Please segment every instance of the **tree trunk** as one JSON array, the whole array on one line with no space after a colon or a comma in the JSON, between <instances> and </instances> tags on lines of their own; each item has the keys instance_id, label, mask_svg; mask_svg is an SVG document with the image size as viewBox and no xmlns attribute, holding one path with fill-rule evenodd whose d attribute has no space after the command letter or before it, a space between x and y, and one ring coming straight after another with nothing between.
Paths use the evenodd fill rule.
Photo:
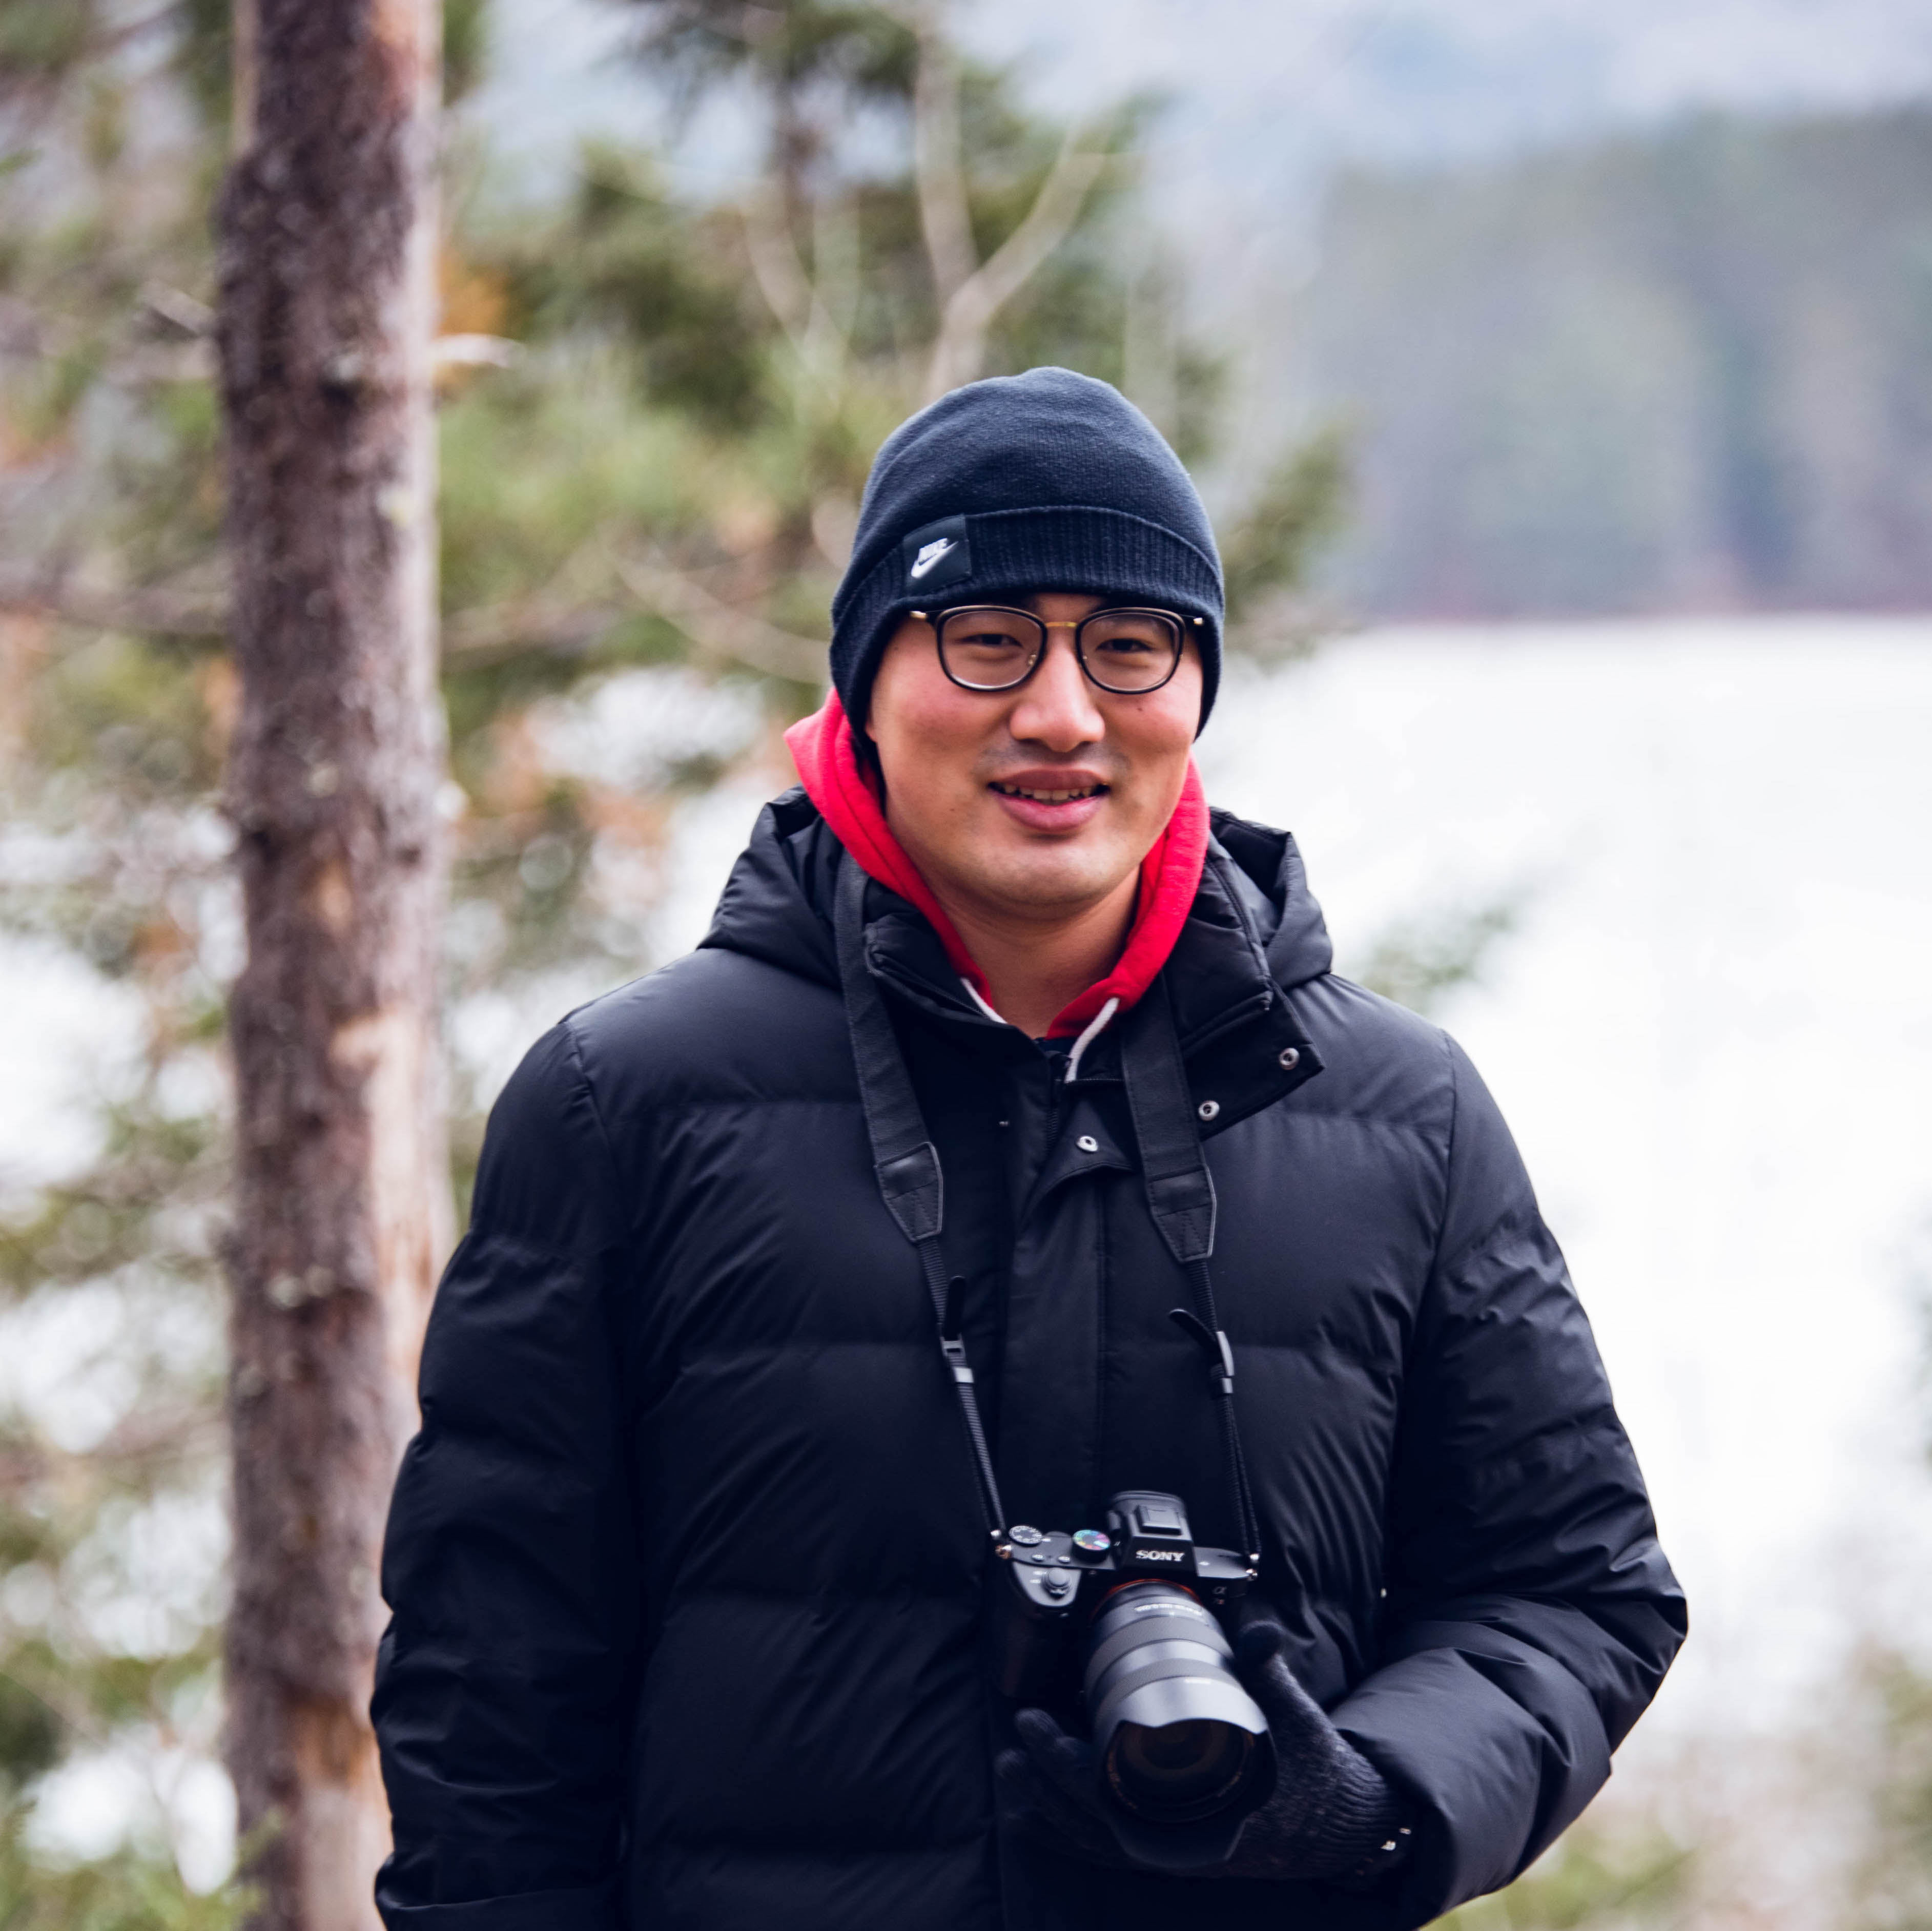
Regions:
<instances>
[{"instance_id":1,"label":"tree trunk","mask_svg":"<svg viewBox=\"0 0 1932 1931\"><path fill-rule=\"evenodd\" d=\"M233 1446L234 1592L226 1636L229 1748L257 1931L362 1931L376 1924L370 1890L388 1831L367 1706L382 1612L375 1578L382 1523L400 1445L411 1423L416 1353L450 1219L436 1014L442 874L437 808L444 747L434 674L434 469L430 355L434 325L440 0L252 0L252 113L220 208L220 335L239 708L228 784L244 897L247 955L230 1017L238 1095L230 1410Z\"/></svg>"}]
</instances>

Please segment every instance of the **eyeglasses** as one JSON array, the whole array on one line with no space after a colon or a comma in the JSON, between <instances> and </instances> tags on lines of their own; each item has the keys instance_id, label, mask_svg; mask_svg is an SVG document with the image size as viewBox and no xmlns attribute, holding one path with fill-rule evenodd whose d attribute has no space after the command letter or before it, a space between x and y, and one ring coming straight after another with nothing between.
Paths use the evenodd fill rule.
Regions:
<instances>
[{"instance_id":1,"label":"eyeglasses","mask_svg":"<svg viewBox=\"0 0 1932 1931\"><path fill-rule=\"evenodd\" d=\"M1150 609L1112 609L1095 611L1078 621L1048 622L1022 610L998 606L966 606L932 615L916 610L909 614L934 625L940 663L946 678L962 688L981 692L1004 691L1018 687L1032 675L1045 655L1049 630L1072 629L1076 656L1085 676L1100 689L1118 694L1143 694L1160 688L1173 677L1180 664L1185 634L1183 619L1169 612Z\"/></svg>"}]
</instances>

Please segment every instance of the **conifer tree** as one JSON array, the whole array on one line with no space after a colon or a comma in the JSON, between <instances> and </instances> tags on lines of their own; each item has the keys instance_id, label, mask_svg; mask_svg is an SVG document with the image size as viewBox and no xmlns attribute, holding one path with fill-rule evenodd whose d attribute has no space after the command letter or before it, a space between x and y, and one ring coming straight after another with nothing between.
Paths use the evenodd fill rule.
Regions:
<instances>
[{"instance_id":1,"label":"conifer tree","mask_svg":"<svg viewBox=\"0 0 1932 1931\"><path fill-rule=\"evenodd\" d=\"M438 0L254 0L236 158L220 208L219 331L226 448L230 646L239 687L226 794L240 878L246 958L228 1003L236 1096L230 1392L233 1543L226 1651L228 1748L252 1897L248 1924L263 1931L374 1931L374 1876L386 1848L386 1818L368 1707L382 1612L376 1579L387 1496L411 1420L420 1330L450 1234L437 1003L444 868L436 799L444 766L433 604L436 514L430 364L436 326L440 27Z\"/></svg>"}]
</instances>

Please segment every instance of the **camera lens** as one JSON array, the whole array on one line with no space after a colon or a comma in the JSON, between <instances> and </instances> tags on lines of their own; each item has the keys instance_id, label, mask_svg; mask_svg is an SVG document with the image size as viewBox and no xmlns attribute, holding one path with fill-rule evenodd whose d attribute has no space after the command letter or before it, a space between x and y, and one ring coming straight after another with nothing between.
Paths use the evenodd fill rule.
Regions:
<instances>
[{"instance_id":1,"label":"camera lens","mask_svg":"<svg viewBox=\"0 0 1932 1931\"><path fill-rule=\"evenodd\" d=\"M1090 1633L1084 1681L1095 1742L1108 1788L1124 1809L1150 1822L1178 1825L1227 1812L1242 1815L1262 1800L1274 1772L1265 1720L1232 1671L1232 1651L1214 1616L1185 1589L1150 1581L1131 1585L1107 1599Z\"/></svg>"},{"instance_id":2,"label":"camera lens","mask_svg":"<svg viewBox=\"0 0 1932 1931\"><path fill-rule=\"evenodd\" d=\"M1231 1724L1196 1719L1154 1728L1124 1722L1115 1732L1108 1762L1108 1777L1120 1799L1137 1813L1150 1817L1186 1819L1219 1809L1237 1794L1256 1748L1255 1738Z\"/></svg>"}]
</instances>

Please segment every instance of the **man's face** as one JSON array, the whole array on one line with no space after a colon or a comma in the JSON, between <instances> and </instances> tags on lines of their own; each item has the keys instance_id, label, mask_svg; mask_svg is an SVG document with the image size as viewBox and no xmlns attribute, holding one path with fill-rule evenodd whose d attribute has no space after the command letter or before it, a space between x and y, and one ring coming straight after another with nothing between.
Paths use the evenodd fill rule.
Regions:
<instances>
[{"instance_id":1,"label":"man's face","mask_svg":"<svg viewBox=\"0 0 1932 1931\"><path fill-rule=\"evenodd\" d=\"M1184 785L1201 709L1202 676L1198 652L1190 638L1172 679L1155 691L1129 696L1100 690L1081 670L1070 628L1049 628L1045 656L1024 683L1006 691L972 691L950 682L940 666L931 624L909 618L888 643L873 689L867 728L884 770L888 822L910 857L941 895L965 899L986 915L1051 922L1096 905L1130 878L1170 819ZM1103 604L1098 596L1044 593L1005 600L1056 625L1076 622Z\"/></svg>"}]
</instances>

